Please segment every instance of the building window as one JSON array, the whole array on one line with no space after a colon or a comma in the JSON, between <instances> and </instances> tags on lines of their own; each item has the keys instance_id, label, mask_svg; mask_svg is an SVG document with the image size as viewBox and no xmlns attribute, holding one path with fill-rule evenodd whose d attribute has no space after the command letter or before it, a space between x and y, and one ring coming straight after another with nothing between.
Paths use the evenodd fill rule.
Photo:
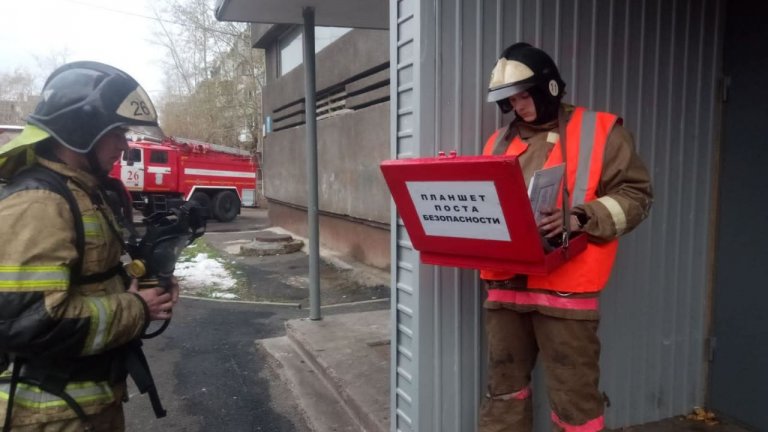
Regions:
<instances>
[{"instance_id":1,"label":"building window","mask_svg":"<svg viewBox=\"0 0 768 432\"><path fill-rule=\"evenodd\" d=\"M296 27L279 40L279 67L278 76L282 76L302 63L302 50L303 48L301 27Z\"/></svg>"},{"instance_id":2,"label":"building window","mask_svg":"<svg viewBox=\"0 0 768 432\"><path fill-rule=\"evenodd\" d=\"M282 76L289 72L303 62L303 34L301 26L296 26L277 41L279 47L278 76ZM351 30L351 28L331 27L315 27L315 52L317 53Z\"/></svg>"}]
</instances>

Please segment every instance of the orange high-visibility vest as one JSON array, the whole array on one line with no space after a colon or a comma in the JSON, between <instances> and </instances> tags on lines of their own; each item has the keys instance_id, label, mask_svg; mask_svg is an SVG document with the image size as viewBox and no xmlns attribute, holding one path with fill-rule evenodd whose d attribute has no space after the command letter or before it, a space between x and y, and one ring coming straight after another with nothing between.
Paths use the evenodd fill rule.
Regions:
<instances>
[{"instance_id":1,"label":"orange high-visibility vest","mask_svg":"<svg viewBox=\"0 0 768 432\"><path fill-rule=\"evenodd\" d=\"M566 168L566 183L570 197L570 205L575 206L594 200L602 171L604 150L610 132L613 126L620 119L614 114L589 111L581 107L576 107L572 113L566 128L567 157ZM591 292L600 291L608 281L615 259L618 243L617 239L604 243L589 242L585 251L570 260L547 276L529 275L527 284L528 288L537 288L568 292ZM504 154L518 156L529 146L517 134L508 145ZM506 127L496 131L487 141L483 151L483 155L492 155L498 141L504 138ZM562 153L559 137L543 167L546 168L562 163ZM480 275L482 279L493 280L503 280L513 277L513 273L481 269Z\"/></svg>"}]
</instances>

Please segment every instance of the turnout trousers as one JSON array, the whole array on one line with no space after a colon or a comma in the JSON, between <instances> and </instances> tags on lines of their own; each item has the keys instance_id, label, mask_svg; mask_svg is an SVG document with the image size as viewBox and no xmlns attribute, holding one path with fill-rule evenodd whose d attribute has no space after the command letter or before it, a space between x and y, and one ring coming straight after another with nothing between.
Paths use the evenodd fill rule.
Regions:
<instances>
[{"instance_id":1,"label":"turnout trousers","mask_svg":"<svg viewBox=\"0 0 768 432\"><path fill-rule=\"evenodd\" d=\"M92 429L87 429L80 419L76 417L43 423L12 427L11 432L97 432L125 432L125 424L123 408L121 400L117 402L100 412L89 416L89 422Z\"/></svg>"},{"instance_id":2,"label":"turnout trousers","mask_svg":"<svg viewBox=\"0 0 768 432\"><path fill-rule=\"evenodd\" d=\"M480 409L479 432L530 432L532 428L532 401L531 372L540 357L544 370L554 432L595 432L603 430L604 397L598 389L600 344L597 334L599 320L568 319L549 316L537 311L521 312L504 308L486 310L485 321L489 347L488 390Z\"/></svg>"}]
</instances>

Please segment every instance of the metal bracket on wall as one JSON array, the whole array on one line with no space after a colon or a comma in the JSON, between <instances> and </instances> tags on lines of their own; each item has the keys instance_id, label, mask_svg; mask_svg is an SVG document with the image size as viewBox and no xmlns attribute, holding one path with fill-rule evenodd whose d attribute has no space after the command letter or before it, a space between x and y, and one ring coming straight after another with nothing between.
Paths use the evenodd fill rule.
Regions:
<instances>
[{"instance_id":1,"label":"metal bracket on wall","mask_svg":"<svg viewBox=\"0 0 768 432\"><path fill-rule=\"evenodd\" d=\"M720 81L721 93L722 102L727 102L728 96L728 90L730 86L731 82L731 78L728 76L723 76Z\"/></svg>"},{"instance_id":2,"label":"metal bracket on wall","mask_svg":"<svg viewBox=\"0 0 768 432\"><path fill-rule=\"evenodd\" d=\"M714 360L715 353L717 341L717 337L711 336L706 339L705 344L706 342L707 358L708 362L712 363Z\"/></svg>"}]
</instances>

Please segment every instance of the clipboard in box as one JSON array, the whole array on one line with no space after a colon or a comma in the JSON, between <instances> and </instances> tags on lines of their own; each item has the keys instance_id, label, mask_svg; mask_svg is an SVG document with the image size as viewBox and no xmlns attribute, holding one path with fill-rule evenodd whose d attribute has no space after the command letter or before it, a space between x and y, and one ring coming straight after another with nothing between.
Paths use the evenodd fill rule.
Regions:
<instances>
[{"instance_id":1,"label":"clipboard in box","mask_svg":"<svg viewBox=\"0 0 768 432\"><path fill-rule=\"evenodd\" d=\"M420 253L421 261L428 264L476 269L480 268L509 271L522 274L546 275L586 248L586 235L577 235L569 239L568 247L561 247L545 252L534 218L521 169L515 156L451 156L446 157L391 160L381 162L380 167L413 246Z\"/></svg>"}]
</instances>

